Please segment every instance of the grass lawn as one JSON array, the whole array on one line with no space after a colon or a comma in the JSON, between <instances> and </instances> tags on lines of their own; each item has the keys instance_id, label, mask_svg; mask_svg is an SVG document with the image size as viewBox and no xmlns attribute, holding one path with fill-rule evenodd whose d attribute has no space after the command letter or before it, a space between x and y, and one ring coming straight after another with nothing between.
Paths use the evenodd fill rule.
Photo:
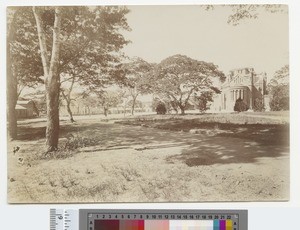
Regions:
<instances>
[{"instance_id":1,"label":"grass lawn","mask_svg":"<svg viewBox=\"0 0 300 230\"><path fill-rule=\"evenodd\" d=\"M61 121L60 144L60 150L54 155L45 155L43 151L45 140L45 121L30 122L22 121L19 125L19 139L9 143L8 156L8 192L9 202L18 203L93 202L150 202L181 201L272 201L289 199L289 132L288 113L245 113L243 114L216 114L179 116L175 115L158 116L154 115L112 120L95 117L82 118L73 124L66 121ZM13 153L13 147L20 146L19 152Z\"/></svg>"}]
</instances>

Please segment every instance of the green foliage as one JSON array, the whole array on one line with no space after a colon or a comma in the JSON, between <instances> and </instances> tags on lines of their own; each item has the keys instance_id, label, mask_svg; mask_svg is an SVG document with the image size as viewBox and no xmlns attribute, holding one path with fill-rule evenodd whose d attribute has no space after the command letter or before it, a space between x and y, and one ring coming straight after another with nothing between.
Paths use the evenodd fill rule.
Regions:
<instances>
[{"instance_id":1,"label":"green foliage","mask_svg":"<svg viewBox=\"0 0 300 230\"><path fill-rule=\"evenodd\" d=\"M155 111L156 111L157 106L161 103L165 105L167 112L171 112L172 110L176 112L177 114L178 112L178 107L174 101L163 100L165 99L161 96L159 97L155 97L153 101L152 102L152 110Z\"/></svg>"},{"instance_id":2,"label":"green foliage","mask_svg":"<svg viewBox=\"0 0 300 230\"><path fill-rule=\"evenodd\" d=\"M289 87L287 86L282 85L279 85L272 87L272 97L270 101L270 107L272 111L278 111L285 110L289 110Z\"/></svg>"},{"instance_id":3,"label":"green foliage","mask_svg":"<svg viewBox=\"0 0 300 230\"><path fill-rule=\"evenodd\" d=\"M282 68L275 72L273 79L275 80L277 84L286 85L290 84L289 83L289 65L286 65L282 67Z\"/></svg>"},{"instance_id":4,"label":"green foliage","mask_svg":"<svg viewBox=\"0 0 300 230\"><path fill-rule=\"evenodd\" d=\"M182 114L183 114L188 105L192 95L199 95L203 92L209 90L213 87L214 81L218 80L222 81L225 77L223 73L219 71L217 66L211 63L196 60L183 55L175 55L165 59L159 64L156 66L147 79L148 83L151 87L151 91L156 94L165 101L172 102L174 109L180 108Z\"/></svg>"},{"instance_id":5,"label":"green foliage","mask_svg":"<svg viewBox=\"0 0 300 230\"><path fill-rule=\"evenodd\" d=\"M272 13L287 13L288 11L288 7L284 5L276 4L237 4L233 5L229 5L231 8L232 12L229 16L227 22L227 23L232 25L235 26L239 25L241 21L258 19L261 12L264 11ZM207 10L212 10L216 7L213 5L204 5L201 7ZM222 6L226 6L228 5L224 5Z\"/></svg>"},{"instance_id":6,"label":"green foliage","mask_svg":"<svg viewBox=\"0 0 300 230\"><path fill-rule=\"evenodd\" d=\"M113 92L107 91L105 92L101 95L99 97L99 101L101 105L108 108L116 106L120 103L121 103L121 100L118 94Z\"/></svg>"},{"instance_id":7,"label":"green foliage","mask_svg":"<svg viewBox=\"0 0 300 230\"><path fill-rule=\"evenodd\" d=\"M167 110L166 105L162 102L161 102L156 106L156 110L157 114L162 114L162 115L166 114Z\"/></svg>"},{"instance_id":8,"label":"green foliage","mask_svg":"<svg viewBox=\"0 0 300 230\"><path fill-rule=\"evenodd\" d=\"M152 70L154 65L147 62L141 58L137 57L132 59L127 63L125 63L121 65L122 73L122 77L120 80L121 85L132 89L136 89L139 93L147 93L147 82L145 76Z\"/></svg>"},{"instance_id":9,"label":"green foliage","mask_svg":"<svg viewBox=\"0 0 300 230\"><path fill-rule=\"evenodd\" d=\"M76 99L77 104L79 105L83 105L87 108L88 108L89 113L91 111L97 111L97 113L99 112L98 108L102 108L100 109L103 110L104 115L107 116L109 113L109 109L113 107L115 107L121 103L122 103L122 98L119 93L112 91L104 90L100 93L99 91L97 94L91 92L89 93L80 94L82 95Z\"/></svg>"},{"instance_id":10,"label":"green foliage","mask_svg":"<svg viewBox=\"0 0 300 230\"><path fill-rule=\"evenodd\" d=\"M9 14L10 12L12 18L10 22L10 28L13 32L13 36L9 39L10 47L9 53L12 61L11 66L14 75L17 77L19 94L23 88L28 86L31 87L36 86L37 83L41 83L44 81L39 77L43 75L43 71L42 64L39 52L39 45L37 31L35 25L35 21L31 7L11 7L7 9Z\"/></svg>"},{"instance_id":11,"label":"green foliage","mask_svg":"<svg viewBox=\"0 0 300 230\"><path fill-rule=\"evenodd\" d=\"M134 103L135 103L135 107L138 108L143 108L144 107L143 102L139 101L141 100L136 100ZM132 107L133 104L133 100L129 100L127 104L129 107Z\"/></svg>"},{"instance_id":12,"label":"green foliage","mask_svg":"<svg viewBox=\"0 0 300 230\"><path fill-rule=\"evenodd\" d=\"M235 105L234 106L234 111L240 112L247 111L249 109L246 103L240 98L239 97L236 101Z\"/></svg>"},{"instance_id":13,"label":"green foliage","mask_svg":"<svg viewBox=\"0 0 300 230\"><path fill-rule=\"evenodd\" d=\"M93 106L98 105L102 107L104 111L104 115L107 116L109 111L109 108L114 107L121 103L121 99L118 93L113 92L109 91L102 91L100 94L99 92L95 98L92 98L91 95L89 101L94 101L94 104L90 106Z\"/></svg>"},{"instance_id":14,"label":"green foliage","mask_svg":"<svg viewBox=\"0 0 300 230\"><path fill-rule=\"evenodd\" d=\"M111 84L113 80L116 67L120 62L122 55L118 52L129 42L123 36L121 32L124 30L130 30L125 16L129 11L126 7L110 6L98 6L94 7L80 6L59 6L55 7L49 6L36 6L32 7L14 7L8 8L9 15L13 15L8 26L14 30L8 41L12 43L8 50L10 59L15 61L12 64L12 71L15 77L19 75L19 85L24 84L25 86L34 84L39 81L45 81L47 98L47 103L51 103L51 110L48 106L47 115L46 144L50 151L57 149L59 125L59 89L62 78L64 82L71 80L71 86L68 90L64 89L61 90L68 105L72 100L71 95L72 88L75 82L87 88L91 91L101 91L107 84ZM72 117L70 108L68 107L68 111Z\"/></svg>"},{"instance_id":15,"label":"green foliage","mask_svg":"<svg viewBox=\"0 0 300 230\"><path fill-rule=\"evenodd\" d=\"M270 97L270 107L272 111L290 110L289 109L289 67L290 66L286 65L276 72L273 78L268 85L268 90Z\"/></svg>"},{"instance_id":16,"label":"green foliage","mask_svg":"<svg viewBox=\"0 0 300 230\"><path fill-rule=\"evenodd\" d=\"M152 110L152 111L156 111L156 109L157 105L161 102L159 98L155 97L152 101L152 106L151 104Z\"/></svg>"},{"instance_id":17,"label":"green foliage","mask_svg":"<svg viewBox=\"0 0 300 230\"><path fill-rule=\"evenodd\" d=\"M131 99L131 111L132 115L134 114L134 110L136 103L138 95L150 93L148 82L146 76L152 69L153 65L147 62L142 59L137 57L138 58L131 59L130 62L122 64L120 68L121 68L121 72L119 72L119 77L118 82L121 87L125 88L126 93Z\"/></svg>"},{"instance_id":18,"label":"green foliage","mask_svg":"<svg viewBox=\"0 0 300 230\"><path fill-rule=\"evenodd\" d=\"M58 68L60 75L66 76L62 81L71 80L76 77L75 81L93 90L111 82L115 76L116 66L119 64L122 57L118 52L129 43L120 32L130 29L127 23L126 15L129 11L126 7L110 6L99 6L95 7L79 6L66 7L62 6L61 9L62 14L61 31L60 59ZM14 61L13 65L14 71L18 76L19 83L31 86L44 81L39 77L43 76L43 71L40 54L38 37L32 7L11 7L7 10L14 16L14 20L11 20L11 27L15 30L15 35L11 41L11 54ZM51 57L52 37L53 35L54 7L38 7L42 14L42 24L46 37L49 61Z\"/></svg>"},{"instance_id":19,"label":"green foliage","mask_svg":"<svg viewBox=\"0 0 300 230\"><path fill-rule=\"evenodd\" d=\"M61 150L76 150L76 149L90 146L94 146L94 145L98 144L98 140L97 140L94 138L84 137L78 134L70 134L67 138L66 142L62 144Z\"/></svg>"},{"instance_id":20,"label":"green foliage","mask_svg":"<svg viewBox=\"0 0 300 230\"><path fill-rule=\"evenodd\" d=\"M263 100L262 98L256 98L254 102L253 109L253 110L257 112L261 112L265 110Z\"/></svg>"},{"instance_id":21,"label":"green foliage","mask_svg":"<svg viewBox=\"0 0 300 230\"><path fill-rule=\"evenodd\" d=\"M62 63L60 68L64 70L64 73L76 75L80 84L87 86L92 90L96 90L106 84L110 84L114 77L115 68L120 62L121 56L119 52L129 41L126 40L120 32L126 30L130 30L125 17L129 11L126 7L108 6L100 6L96 7L68 7L64 8L65 12L64 23L65 28L69 28L65 32L62 47L63 53L61 57Z\"/></svg>"},{"instance_id":22,"label":"green foliage","mask_svg":"<svg viewBox=\"0 0 300 230\"><path fill-rule=\"evenodd\" d=\"M200 96L196 96L195 98L197 106L200 112L203 113L208 109L207 104L208 102L212 102L213 100L213 92L209 91L205 91L200 94Z\"/></svg>"}]
</instances>

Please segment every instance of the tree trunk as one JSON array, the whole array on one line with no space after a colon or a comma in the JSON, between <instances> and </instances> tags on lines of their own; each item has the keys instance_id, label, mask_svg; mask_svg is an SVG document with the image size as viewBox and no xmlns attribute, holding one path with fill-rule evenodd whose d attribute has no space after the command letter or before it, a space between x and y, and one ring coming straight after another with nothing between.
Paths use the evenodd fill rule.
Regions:
<instances>
[{"instance_id":1,"label":"tree trunk","mask_svg":"<svg viewBox=\"0 0 300 230\"><path fill-rule=\"evenodd\" d=\"M71 104L67 102L67 112L68 110L70 120L72 123L76 121L74 120L70 105Z\"/></svg>"},{"instance_id":2,"label":"tree trunk","mask_svg":"<svg viewBox=\"0 0 300 230\"><path fill-rule=\"evenodd\" d=\"M132 115L134 115L134 111L135 107L136 97L133 97L132 103L131 114Z\"/></svg>"},{"instance_id":3,"label":"tree trunk","mask_svg":"<svg viewBox=\"0 0 300 230\"><path fill-rule=\"evenodd\" d=\"M59 85L57 84L52 84L50 87L48 84L47 96L46 94L47 113L47 117L46 138L46 144L47 152L57 151L58 147L59 129L59 105L58 107L59 101Z\"/></svg>"},{"instance_id":4,"label":"tree trunk","mask_svg":"<svg viewBox=\"0 0 300 230\"><path fill-rule=\"evenodd\" d=\"M10 26L6 29L8 29L8 33L6 45L6 71L7 78L6 76L7 82L7 109L8 131L8 135L11 140L16 139L18 134L17 117L15 108L17 103L18 93L18 82L16 77L12 69L12 65L10 53L10 42L12 41L14 34L13 26L13 21L12 21Z\"/></svg>"},{"instance_id":5,"label":"tree trunk","mask_svg":"<svg viewBox=\"0 0 300 230\"><path fill-rule=\"evenodd\" d=\"M107 113L108 109L104 106L103 108L105 117L107 117Z\"/></svg>"},{"instance_id":6,"label":"tree trunk","mask_svg":"<svg viewBox=\"0 0 300 230\"><path fill-rule=\"evenodd\" d=\"M178 113L177 105L176 104L171 102L171 105L174 110L177 115Z\"/></svg>"},{"instance_id":7,"label":"tree trunk","mask_svg":"<svg viewBox=\"0 0 300 230\"><path fill-rule=\"evenodd\" d=\"M49 61L45 33L43 29L42 20L40 12L37 7L33 7L33 11L36 21L42 61L45 79L46 91L47 118L46 137L46 148L47 152L58 150L59 127L59 96L60 82L60 78L58 70L59 61L60 39L59 39L61 27L61 23L60 8L58 7L55 8L55 17L53 29L53 43L52 47L51 60L49 64Z\"/></svg>"},{"instance_id":8,"label":"tree trunk","mask_svg":"<svg viewBox=\"0 0 300 230\"><path fill-rule=\"evenodd\" d=\"M8 68L7 66L7 104L8 112L7 110L8 130L8 134L10 139L13 140L17 138L17 119L15 107L17 102L17 80L15 76L12 72L11 69L11 65L10 67L7 61Z\"/></svg>"},{"instance_id":9,"label":"tree trunk","mask_svg":"<svg viewBox=\"0 0 300 230\"><path fill-rule=\"evenodd\" d=\"M125 118L126 115L126 103L123 108L123 114Z\"/></svg>"},{"instance_id":10,"label":"tree trunk","mask_svg":"<svg viewBox=\"0 0 300 230\"><path fill-rule=\"evenodd\" d=\"M64 94L66 93L63 92L63 90L61 90L61 93L66 102L67 111L69 115L70 120L72 123L76 121L74 120L72 112L70 105L71 105L71 100L69 94L68 96Z\"/></svg>"},{"instance_id":11,"label":"tree trunk","mask_svg":"<svg viewBox=\"0 0 300 230\"><path fill-rule=\"evenodd\" d=\"M185 107L183 106L179 106L181 111L181 115L184 115L185 113Z\"/></svg>"},{"instance_id":12,"label":"tree trunk","mask_svg":"<svg viewBox=\"0 0 300 230\"><path fill-rule=\"evenodd\" d=\"M10 43L14 38L15 33L14 26L14 20L15 16L14 15L12 21L8 24L7 31L7 45L6 49L7 55L7 62L6 66L7 74L7 113L8 129L8 133L9 139L16 139L17 137L17 118L15 108L17 101L18 96L17 82L17 78L13 70L13 66L11 58L11 50Z\"/></svg>"},{"instance_id":13,"label":"tree trunk","mask_svg":"<svg viewBox=\"0 0 300 230\"><path fill-rule=\"evenodd\" d=\"M8 130L8 134L10 139L16 139L17 137L17 119L15 107L17 102L17 79L14 73L13 73L11 60L10 55L10 46L9 42L10 40L8 38L7 45L7 106L8 112L7 110Z\"/></svg>"},{"instance_id":14,"label":"tree trunk","mask_svg":"<svg viewBox=\"0 0 300 230\"><path fill-rule=\"evenodd\" d=\"M134 112L136 100L138 96L138 95L137 93L134 97L132 94L132 102L131 115L134 115Z\"/></svg>"}]
</instances>

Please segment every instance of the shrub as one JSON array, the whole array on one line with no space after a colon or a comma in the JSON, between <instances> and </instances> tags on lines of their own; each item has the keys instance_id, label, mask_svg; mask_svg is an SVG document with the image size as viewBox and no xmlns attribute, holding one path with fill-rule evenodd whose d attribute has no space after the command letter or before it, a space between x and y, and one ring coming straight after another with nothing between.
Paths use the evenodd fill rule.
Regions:
<instances>
[{"instance_id":1,"label":"shrub","mask_svg":"<svg viewBox=\"0 0 300 230\"><path fill-rule=\"evenodd\" d=\"M208 91L201 93L202 94L198 97L196 97L197 102L197 106L198 106L200 112L203 113L208 109L208 105L207 107L208 102L212 102L213 100L213 92Z\"/></svg>"},{"instance_id":2,"label":"shrub","mask_svg":"<svg viewBox=\"0 0 300 230\"><path fill-rule=\"evenodd\" d=\"M235 111L239 112L246 111L249 109L246 103L240 98L239 97L236 101L234 108L234 112Z\"/></svg>"},{"instance_id":3,"label":"shrub","mask_svg":"<svg viewBox=\"0 0 300 230\"><path fill-rule=\"evenodd\" d=\"M167 110L165 104L161 102L156 106L156 110L157 114L164 114L162 115L166 114Z\"/></svg>"},{"instance_id":4,"label":"shrub","mask_svg":"<svg viewBox=\"0 0 300 230\"><path fill-rule=\"evenodd\" d=\"M94 138L89 138L83 137L78 134L70 134L67 138L66 142L62 145L61 150L73 150L84 147L93 146L98 144L98 141Z\"/></svg>"},{"instance_id":5,"label":"shrub","mask_svg":"<svg viewBox=\"0 0 300 230\"><path fill-rule=\"evenodd\" d=\"M263 99L259 98L256 98L254 102L253 110L259 112L263 111L265 110L263 102Z\"/></svg>"},{"instance_id":6,"label":"shrub","mask_svg":"<svg viewBox=\"0 0 300 230\"><path fill-rule=\"evenodd\" d=\"M278 111L285 110L289 110L289 87L286 85L280 85L273 87L271 93L270 107L272 111Z\"/></svg>"}]
</instances>

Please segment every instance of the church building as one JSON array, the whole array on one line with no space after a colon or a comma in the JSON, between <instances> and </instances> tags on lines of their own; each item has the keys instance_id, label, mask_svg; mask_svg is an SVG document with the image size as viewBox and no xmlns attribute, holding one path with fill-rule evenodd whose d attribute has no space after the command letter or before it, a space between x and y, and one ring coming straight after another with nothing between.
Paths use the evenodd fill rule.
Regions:
<instances>
[{"instance_id":1,"label":"church building","mask_svg":"<svg viewBox=\"0 0 300 230\"><path fill-rule=\"evenodd\" d=\"M268 110L267 95L266 97L267 92L266 90L267 78L266 73L256 74L253 68L244 68L232 70L226 78L225 82L221 86L221 93L215 95L214 100L210 108L211 111L220 112L229 112L234 111L234 105L238 99L242 99L247 106L249 111L253 110L255 104L259 101L264 104L265 109Z\"/></svg>"}]
</instances>

